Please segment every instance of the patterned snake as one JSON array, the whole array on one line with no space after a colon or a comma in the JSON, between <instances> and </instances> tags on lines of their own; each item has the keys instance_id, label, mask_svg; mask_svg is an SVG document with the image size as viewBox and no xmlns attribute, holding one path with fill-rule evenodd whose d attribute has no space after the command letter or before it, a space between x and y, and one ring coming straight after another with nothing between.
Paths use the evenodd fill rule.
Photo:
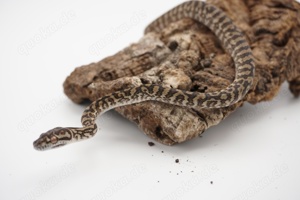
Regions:
<instances>
[{"instance_id":1,"label":"patterned snake","mask_svg":"<svg viewBox=\"0 0 300 200\"><path fill-rule=\"evenodd\" d=\"M224 47L231 56L235 64L236 75L234 81L226 88L216 92L201 93L185 91L172 88L163 87L159 85L146 84L116 92L105 96L93 102L85 110L82 116L81 120L83 127L77 128L66 128L58 127L40 135L40 137L33 143L35 150L44 150L51 149L75 142L90 138L97 132L97 126L95 122L97 116L107 111L116 107L138 103L146 101L157 101L180 106L191 107L216 108L227 107L237 102L243 98L252 86L255 70L255 66L251 50L244 35L241 32L226 15L226 14L219 9L202 1L189 1L181 4L164 14L149 25L146 29L145 33L152 32L158 32L171 23L184 18L191 18L207 26L218 38Z\"/></svg>"}]
</instances>

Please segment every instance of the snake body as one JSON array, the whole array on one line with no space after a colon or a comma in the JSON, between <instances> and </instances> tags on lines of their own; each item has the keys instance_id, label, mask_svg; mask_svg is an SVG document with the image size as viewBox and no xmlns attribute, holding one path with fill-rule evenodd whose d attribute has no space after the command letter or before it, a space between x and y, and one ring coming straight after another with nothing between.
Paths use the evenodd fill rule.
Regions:
<instances>
[{"instance_id":1,"label":"snake body","mask_svg":"<svg viewBox=\"0 0 300 200\"><path fill-rule=\"evenodd\" d=\"M116 92L105 96L91 103L85 110L82 116L81 120L83 127L79 128L65 128L59 127L42 134L34 143L35 149L40 150L52 149L60 146L90 138L97 132L97 126L95 121L98 115L102 114L107 111L116 107L138 103L146 101L157 101L180 106L193 107L216 108L227 107L237 102L243 98L252 86L255 70L255 66L251 49L245 37L241 32L226 15L226 14L219 9L202 1L189 1L181 4L164 14L153 22L146 28L145 32L159 32L171 23L184 18L191 18L207 26L218 38L224 47L234 60L236 73L234 81L226 88L216 92L203 93L186 91L164 87L160 85L146 84Z\"/></svg>"}]
</instances>

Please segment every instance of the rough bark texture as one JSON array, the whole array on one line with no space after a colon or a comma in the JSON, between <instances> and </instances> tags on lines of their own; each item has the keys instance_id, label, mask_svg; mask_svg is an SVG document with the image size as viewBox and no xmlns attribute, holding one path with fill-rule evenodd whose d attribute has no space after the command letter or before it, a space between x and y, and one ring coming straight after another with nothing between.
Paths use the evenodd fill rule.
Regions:
<instances>
[{"instance_id":1,"label":"rough bark texture","mask_svg":"<svg viewBox=\"0 0 300 200\"><path fill-rule=\"evenodd\" d=\"M256 61L256 78L252 89L242 101L227 108L215 109L192 109L179 107L156 102L148 102L117 108L118 112L135 123L150 137L166 145L171 145L182 142L200 135L208 128L219 123L246 101L254 104L262 101L271 100L277 93L281 85L285 80L289 82L291 92L297 97L300 93L300 19L299 14L300 6L296 1L286 0L209 0L207 2L215 5L225 11L244 32L251 44ZM218 40L211 31L199 23L189 19L184 19L170 25L159 34L150 33L146 35L138 42L110 57L104 59L99 62L77 68L65 81L64 88L66 94L73 102L80 103L87 99L92 101L104 95L115 91L145 83L153 83L185 90L196 91L217 91L225 87L233 81L235 73L234 66L231 58L220 45Z\"/></svg>"}]
</instances>

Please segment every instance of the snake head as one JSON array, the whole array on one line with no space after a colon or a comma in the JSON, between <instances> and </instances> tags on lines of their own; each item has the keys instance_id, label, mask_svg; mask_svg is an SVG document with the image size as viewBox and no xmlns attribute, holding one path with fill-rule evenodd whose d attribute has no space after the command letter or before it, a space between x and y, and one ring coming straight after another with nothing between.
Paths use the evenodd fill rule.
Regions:
<instances>
[{"instance_id":1,"label":"snake head","mask_svg":"<svg viewBox=\"0 0 300 200\"><path fill-rule=\"evenodd\" d=\"M63 146L70 142L72 140L72 136L69 129L60 127L58 127L48 131L45 133L41 134L39 138L35 141L34 141L33 145L36 150L42 151L51 149Z\"/></svg>"}]
</instances>

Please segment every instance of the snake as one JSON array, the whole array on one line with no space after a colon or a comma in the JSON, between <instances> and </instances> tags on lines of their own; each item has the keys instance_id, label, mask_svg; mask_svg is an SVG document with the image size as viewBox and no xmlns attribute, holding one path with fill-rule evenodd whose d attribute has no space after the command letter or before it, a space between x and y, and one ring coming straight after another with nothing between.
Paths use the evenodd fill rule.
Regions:
<instances>
[{"instance_id":1,"label":"snake","mask_svg":"<svg viewBox=\"0 0 300 200\"><path fill-rule=\"evenodd\" d=\"M98 130L96 122L96 118L107 111L117 107L124 106L149 101L155 101L170 104L175 106L179 106L191 108L220 108L227 107L236 103L244 98L251 88L253 84L255 72L255 67L254 56L245 36L242 32L222 10L212 5L202 1L188 1L180 4L167 12L155 20L145 29L145 34L150 32L159 33L166 27L175 22L185 18L190 18L198 22L203 24L211 30L219 40L223 47L231 56L234 62L235 68L235 77L231 84L221 90L212 92L207 92L187 91L169 87L165 87L158 84L143 84L129 88L116 91L110 94L105 95L91 103L84 111L81 118L82 127L58 127L41 134L39 138L33 142L34 149L41 151L52 149L76 142L85 140L94 136Z\"/></svg>"}]
</instances>

